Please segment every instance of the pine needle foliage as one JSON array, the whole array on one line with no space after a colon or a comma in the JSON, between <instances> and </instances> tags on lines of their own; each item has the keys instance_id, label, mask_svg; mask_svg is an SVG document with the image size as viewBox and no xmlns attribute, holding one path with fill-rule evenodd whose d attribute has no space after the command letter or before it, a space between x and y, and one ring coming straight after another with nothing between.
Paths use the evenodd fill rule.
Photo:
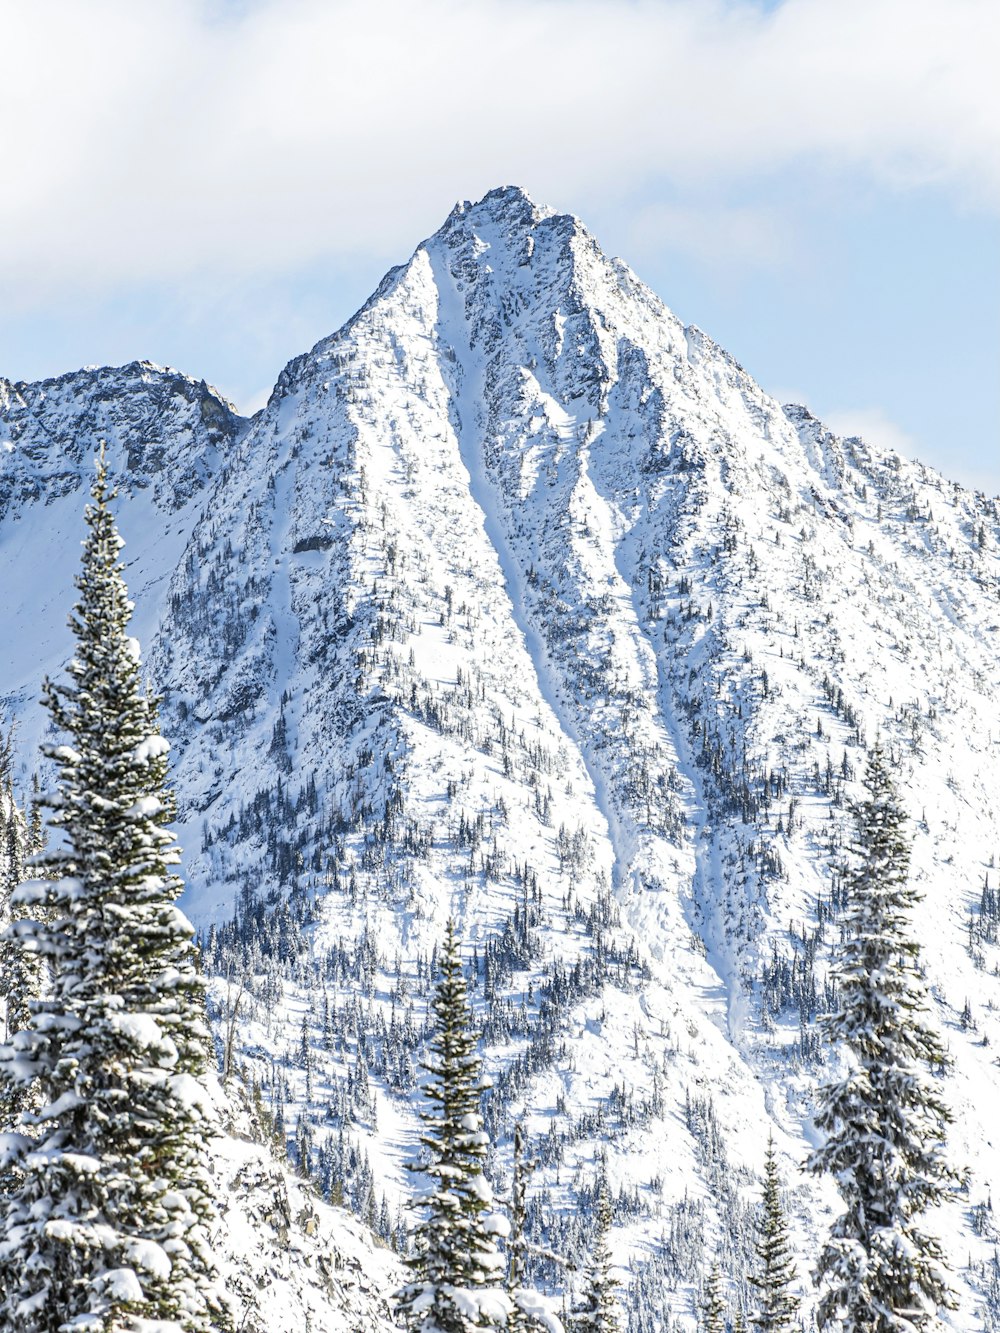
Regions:
<instances>
[{"instance_id":1,"label":"pine needle foliage","mask_svg":"<svg viewBox=\"0 0 1000 1333\"><path fill-rule=\"evenodd\" d=\"M867 796L853 807L856 828L847 883L847 908L837 970L841 1007L824 1020L827 1039L846 1054L848 1073L820 1089L816 1122L827 1141L808 1158L808 1169L832 1175L846 1205L819 1256L816 1279L823 1285L818 1313L819 1328L845 1333L924 1333L942 1326L936 1313L955 1304L940 1242L920 1225L923 1212L949 1197L958 1179L945 1160L946 1131L951 1118L934 1075L946 1070L949 1061L939 1037L929 1023L927 999L909 919L918 896L908 880L909 850L902 812L885 751L877 745L870 755L865 781Z\"/></svg>"},{"instance_id":2,"label":"pine needle foliage","mask_svg":"<svg viewBox=\"0 0 1000 1333\"><path fill-rule=\"evenodd\" d=\"M585 1274L585 1283L581 1301L574 1310L572 1326L573 1333L620 1333L619 1306L617 1295L617 1284L613 1278L609 1240L612 1218L610 1199L606 1181L602 1181L598 1196L596 1210L596 1225L592 1248Z\"/></svg>"},{"instance_id":3,"label":"pine needle foliage","mask_svg":"<svg viewBox=\"0 0 1000 1333\"><path fill-rule=\"evenodd\" d=\"M751 1323L762 1333L784 1333L795 1326L799 1302L792 1289L797 1279L794 1250L790 1240L787 1220L781 1203L780 1184L773 1138L770 1138L765 1158L764 1185L756 1245L759 1271L749 1279L757 1292L758 1312L751 1317Z\"/></svg>"},{"instance_id":4,"label":"pine needle foliage","mask_svg":"<svg viewBox=\"0 0 1000 1333\"><path fill-rule=\"evenodd\" d=\"M711 1269L705 1287L701 1312L700 1333L726 1333L726 1304L723 1294L723 1286L721 1273L717 1262Z\"/></svg>"},{"instance_id":5,"label":"pine needle foliage","mask_svg":"<svg viewBox=\"0 0 1000 1333\"><path fill-rule=\"evenodd\" d=\"M538 1162L525 1159L525 1132L522 1122L514 1126L513 1145L513 1168L509 1214L510 1227L506 1245L508 1264L506 1288L512 1304L506 1327L506 1333L563 1333L562 1323L548 1307L548 1303L532 1288L527 1285L528 1255L540 1252L530 1244L527 1235L527 1179Z\"/></svg>"},{"instance_id":6,"label":"pine needle foliage","mask_svg":"<svg viewBox=\"0 0 1000 1333\"><path fill-rule=\"evenodd\" d=\"M414 1230L415 1254L407 1261L414 1278L397 1293L396 1305L408 1328L420 1333L467 1333L471 1330L506 1325L512 1303L502 1286L504 1262L493 1237L507 1232L506 1220L493 1213L493 1193L482 1171L490 1139L481 1126L480 1096L484 1086L461 964L460 947L453 921L449 920L439 960L439 978L431 1005L434 1028L429 1057L421 1066L431 1076L422 1090L431 1107L420 1114L426 1128L420 1140L426 1160L413 1168L434 1182L428 1192L416 1201L423 1214Z\"/></svg>"},{"instance_id":7,"label":"pine needle foliage","mask_svg":"<svg viewBox=\"0 0 1000 1333\"><path fill-rule=\"evenodd\" d=\"M31 846L29 825L15 798L12 778L13 738L8 734L0 743L0 1040L7 1042L30 1021L29 1002L41 992L41 971L38 958L27 952L8 930L15 917L24 913L11 903L15 891L24 878L26 854L37 849ZM0 1132L12 1131L29 1102L30 1090L12 1079L0 1064ZM17 1178L16 1172L0 1169L0 1198L9 1194Z\"/></svg>"},{"instance_id":8,"label":"pine needle foliage","mask_svg":"<svg viewBox=\"0 0 1000 1333\"><path fill-rule=\"evenodd\" d=\"M3 1135L4 1156L22 1175L0 1221L0 1327L21 1333L99 1333L156 1326L157 1333L199 1333L228 1324L214 1288L208 1231L214 1216L205 1155L211 1122L202 1083L210 1047L191 927L177 906L179 851L166 825L173 807L165 786L167 745L159 733L154 705L141 686L138 644L126 632L132 609L125 586L102 449L89 506L77 605L69 621L77 642L67 684L45 683L43 699L55 726L69 741L45 749L57 770L56 794L46 799L53 838L41 866L44 878L25 882L13 893L13 905L28 915L12 924L11 935L42 961L49 978L45 995L30 1004L30 1021L0 1054L9 1076L39 1089L39 1109L22 1114L18 1133Z\"/></svg>"}]
</instances>

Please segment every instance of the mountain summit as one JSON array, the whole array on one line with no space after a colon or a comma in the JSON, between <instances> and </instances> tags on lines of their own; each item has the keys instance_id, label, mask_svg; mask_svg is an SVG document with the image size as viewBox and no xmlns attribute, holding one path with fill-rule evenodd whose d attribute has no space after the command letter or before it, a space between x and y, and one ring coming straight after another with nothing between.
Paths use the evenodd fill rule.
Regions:
<instances>
[{"instance_id":1,"label":"mountain summit","mask_svg":"<svg viewBox=\"0 0 1000 1333\"><path fill-rule=\"evenodd\" d=\"M485 1110L503 1179L514 1119L523 1118L540 1167L531 1235L572 1255L588 1243L598 1181L609 1180L615 1201L612 1245L637 1333L686 1314L717 1250L739 1300L750 1255L749 1210L770 1133L789 1186L804 1279L831 1197L796 1171L812 1137L813 1087L831 1066L814 1024L827 1002L844 842L866 750L879 736L901 780L922 903L916 923L939 1024L952 1051L955 1159L974 1164L968 1198L946 1216L948 1247L965 1283L955 1328L993 1327L1000 1301L984 1268L997 1238L987 1203L1000 1175L990 1111L1000 1091L990 1047L1000 1039L995 860L1000 780L1000 515L995 504L904 458L835 436L803 408L779 406L706 334L683 324L579 223L508 187L459 206L340 331L285 367L264 410L245 422L203 384L141 364L28 386L0 383L1 571L19 597L0 662L0 688L26 742L41 731L33 700L42 671L59 669L80 525L79 470L101 436L121 479L120 524L165 733L173 742L189 913L202 925L220 1021L235 1021L241 1059L292 1138L301 1165L391 1237L416 1142L415 1089L435 947L451 914L463 938L494 1091ZM245 977L246 999L237 1016L224 977Z\"/></svg>"}]
</instances>

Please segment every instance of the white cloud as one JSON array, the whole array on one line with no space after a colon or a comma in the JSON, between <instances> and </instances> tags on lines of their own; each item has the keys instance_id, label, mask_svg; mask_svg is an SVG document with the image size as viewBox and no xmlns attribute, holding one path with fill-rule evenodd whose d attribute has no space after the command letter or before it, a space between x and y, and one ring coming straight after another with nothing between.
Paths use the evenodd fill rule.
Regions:
<instances>
[{"instance_id":1,"label":"white cloud","mask_svg":"<svg viewBox=\"0 0 1000 1333\"><path fill-rule=\"evenodd\" d=\"M798 242L788 216L771 206L718 204L655 203L638 207L628 228L629 255L643 255L651 250L674 249L709 263L716 269L787 268L795 262Z\"/></svg>"},{"instance_id":2,"label":"white cloud","mask_svg":"<svg viewBox=\"0 0 1000 1333\"><path fill-rule=\"evenodd\" d=\"M839 409L823 414L824 424L841 437L859 436L877 448L897 453L911 459L920 453L918 442L895 422L879 407Z\"/></svg>"},{"instance_id":3,"label":"white cloud","mask_svg":"<svg viewBox=\"0 0 1000 1333\"><path fill-rule=\"evenodd\" d=\"M235 275L298 269L326 255L397 254L442 220L443 201L474 196L497 184L520 182L541 200L582 210L613 197L656 199L659 182L696 193L788 168L860 172L892 186L933 182L967 203L1000 209L1000 153L994 53L1000 33L1000 8L991 0L788 0L770 13L745 0L326 0L262 0L250 6L182 0L166 5L135 5L129 0L41 0L4 8L5 75L0 90L0 124L6 149L0 204L0 295L9 309L37 307L52 291L186 278L202 269L221 268ZM757 255L782 241L769 212L736 208L713 222L723 241ZM658 218L679 245L699 245L698 212L662 204Z\"/></svg>"}]
</instances>

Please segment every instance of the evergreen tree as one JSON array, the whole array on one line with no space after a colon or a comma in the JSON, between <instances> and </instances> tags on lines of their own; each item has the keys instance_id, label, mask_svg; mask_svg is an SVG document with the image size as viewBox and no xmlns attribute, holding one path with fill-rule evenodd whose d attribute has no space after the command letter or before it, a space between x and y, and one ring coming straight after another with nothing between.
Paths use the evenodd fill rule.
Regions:
<instances>
[{"instance_id":1,"label":"evergreen tree","mask_svg":"<svg viewBox=\"0 0 1000 1333\"><path fill-rule=\"evenodd\" d=\"M726 1304L723 1296L721 1272L718 1263L714 1263L705 1286L701 1315L701 1333L726 1333Z\"/></svg>"},{"instance_id":2,"label":"evergreen tree","mask_svg":"<svg viewBox=\"0 0 1000 1333\"><path fill-rule=\"evenodd\" d=\"M507 1290L513 1306L507 1322L507 1333L535 1333L542 1328L547 1333L563 1333L561 1321L552 1313L536 1291L527 1286L527 1259L529 1244L526 1233L527 1216L526 1187L528 1173L535 1168L536 1162L526 1163L524 1159L524 1127L519 1121L514 1127L513 1158L513 1175L510 1206L510 1232L507 1242L508 1261Z\"/></svg>"},{"instance_id":3,"label":"evergreen tree","mask_svg":"<svg viewBox=\"0 0 1000 1333\"><path fill-rule=\"evenodd\" d=\"M816 1125L826 1133L826 1143L809 1157L808 1168L833 1175L846 1206L820 1253L816 1277L824 1287L819 1306L819 1327L845 1333L912 1333L940 1327L935 1311L954 1305L940 1242L920 1227L921 1214L950 1195L957 1178L944 1159L945 1135L950 1116L930 1074L947 1068L945 1048L928 1022L926 992L918 967L919 947L911 935L909 917L918 895L908 882L909 845L904 833L904 819L883 749L877 745L870 756L865 779L867 798L853 806L856 828L846 886L847 907L837 972L840 1007L824 1020L828 1041L844 1052L848 1065L845 1076L820 1088Z\"/></svg>"},{"instance_id":4,"label":"evergreen tree","mask_svg":"<svg viewBox=\"0 0 1000 1333\"><path fill-rule=\"evenodd\" d=\"M799 1305L791 1290L796 1280L796 1268L785 1215L780 1201L778 1169L772 1136L769 1142L765 1160L764 1184L761 1215L758 1224L756 1251L760 1266L759 1274L750 1276L751 1284L757 1289L759 1309L750 1322L765 1333L780 1333L793 1328Z\"/></svg>"},{"instance_id":5,"label":"evergreen tree","mask_svg":"<svg viewBox=\"0 0 1000 1333\"><path fill-rule=\"evenodd\" d=\"M526 1204L526 1166L523 1155L524 1130L519 1121L514 1127L513 1158L513 1175L510 1208L510 1232L507 1242L508 1265L507 1288L514 1306L508 1321L508 1333L527 1333L531 1326L527 1317L517 1305L516 1293L524 1287L526 1271L527 1241L525 1230L527 1213Z\"/></svg>"},{"instance_id":6,"label":"evergreen tree","mask_svg":"<svg viewBox=\"0 0 1000 1333\"><path fill-rule=\"evenodd\" d=\"M25 818L15 799L11 770L13 750L12 738L10 733L0 741L0 1040L7 1041L27 1026L30 1018L29 1001L40 993L40 967L38 958L28 952L7 932L12 922L23 911L12 904L14 892L23 879L29 832ZM0 1064L0 1132L12 1131L30 1100L29 1089L15 1082ZM8 1169L0 1172L0 1195L8 1195L18 1176Z\"/></svg>"},{"instance_id":7,"label":"evergreen tree","mask_svg":"<svg viewBox=\"0 0 1000 1333\"><path fill-rule=\"evenodd\" d=\"M506 1220L493 1213L492 1191L482 1172L489 1140L483 1129L479 1106L482 1083L460 958L460 945L450 920L439 962L440 976L431 1005L434 1027L429 1059L422 1066L432 1077L422 1090L433 1108L420 1114L427 1128L420 1140L429 1160L415 1168L432 1179L434 1185L419 1201L425 1212L414 1230L415 1254L407 1261L414 1278L397 1293L397 1307L409 1327L419 1333L457 1333L504 1324L511 1312L511 1301L500 1285L504 1263L493 1238L506 1232Z\"/></svg>"},{"instance_id":8,"label":"evergreen tree","mask_svg":"<svg viewBox=\"0 0 1000 1333\"><path fill-rule=\"evenodd\" d=\"M617 1286L611 1272L611 1258L608 1239L611 1227L611 1207L606 1181L602 1181L598 1194L596 1212L596 1228L590 1257L586 1268L584 1292L581 1302L574 1310L572 1328L574 1333L621 1333L616 1295Z\"/></svg>"},{"instance_id":9,"label":"evergreen tree","mask_svg":"<svg viewBox=\"0 0 1000 1333\"><path fill-rule=\"evenodd\" d=\"M159 736L155 708L141 687L138 644L126 634L132 607L124 584L102 450L86 516L87 531L72 627L77 642L67 684L44 683L44 704L70 742L45 749L57 770L57 793L47 801L54 846L42 863L46 878L25 882L13 895L14 906L34 915L14 922L10 933L42 960L48 971L46 995L32 1003L29 1023L0 1054L9 1075L21 1083L36 1081L42 1099L37 1113L22 1112L20 1134L5 1136L4 1147L23 1175L0 1224L0 1324L23 1333L111 1333L154 1321L158 1333L226 1326L212 1276L208 1229L214 1216L204 1154L211 1123L202 1084L210 1047L191 927L175 904L182 884L173 870L180 854L166 826L173 804L165 788L167 743Z\"/></svg>"}]
</instances>

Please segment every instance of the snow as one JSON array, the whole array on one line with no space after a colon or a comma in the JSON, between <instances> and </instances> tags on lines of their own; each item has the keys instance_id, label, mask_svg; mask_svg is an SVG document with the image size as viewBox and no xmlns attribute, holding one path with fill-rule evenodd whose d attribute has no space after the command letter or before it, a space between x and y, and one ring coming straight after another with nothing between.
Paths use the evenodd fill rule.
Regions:
<instances>
[{"instance_id":1,"label":"snow","mask_svg":"<svg viewBox=\"0 0 1000 1333\"><path fill-rule=\"evenodd\" d=\"M560 1319L553 1313L547 1300L531 1289L517 1289L513 1294L514 1303L525 1315L534 1320L544 1328L547 1333L565 1333Z\"/></svg>"},{"instance_id":2,"label":"snow","mask_svg":"<svg viewBox=\"0 0 1000 1333\"><path fill-rule=\"evenodd\" d=\"M961 1276L961 1304L949 1326L970 1333L985 1326L975 1264L990 1263L998 1234L987 1212L978 1232L969 1217L1000 1185L1000 1146L991 1111L1000 1099L1000 945L968 934L985 883L997 890L1000 730L997 672L1000 527L996 507L912 462L834 436L801 410L778 406L705 334L683 325L619 263L605 259L580 224L507 191L458 211L341 331L289 366L265 411L214 441L201 426L196 382L122 370L68 378L18 415L28 433L0 462L16 490L0 519L9 632L0 648L0 687L28 758L44 727L34 700L42 673L57 676L70 644L64 625L78 558L83 464L62 465L43 434L52 427L67 458L97 402L120 460L160 423L168 457L161 472L138 461L120 507L137 633L171 739L188 888L183 905L201 930L227 923L247 886L261 891L270 923L290 891L318 906L301 961L255 960L236 1018L236 1052L269 1097L284 1077L289 1129L306 1103L297 1051L303 1020L313 1049L313 1104L322 1111L356 1066L359 1030L409 1015L419 1029L427 1002L417 972L454 913L469 957L499 935L524 890L513 869L528 863L538 880L537 952L501 986L513 1012L534 1019L545 977L594 957L588 915L611 894L609 936L634 949L642 966L575 1001L560 1015L555 1059L526 1078L512 1097L496 1164L509 1170L509 1118L523 1114L534 1151L555 1125L580 1131L532 1180L572 1219L603 1147L611 1185L640 1199L610 1236L618 1273L656 1254L672 1221L697 1208L705 1255L727 1219L697 1106L709 1106L739 1202L753 1199L767 1137L773 1131L807 1283L809 1262L828 1223L835 1194L797 1170L813 1140L813 1090L832 1065L793 1005L763 1010L762 970L804 956L838 856L865 743L881 731L895 749L914 842L912 875L925 897L914 918L937 1017L951 1047L952 1152L972 1167L967 1201L934 1221ZM411 1193L418 1099L370 1072L378 1113L346 1118L345 1135L369 1160L392 1211ZM348 957L366 933L379 955L369 981L347 963L322 977L309 966L342 943ZM320 1048L321 988L350 1017L337 1050ZM519 1030L484 1052L495 1083L529 1047ZM218 1032L223 1032L238 981L209 979ZM267 1306L280 1328L284 1265L298 1262L277 1248ZM684 1275L667 1297L677 1320L689 1322L696 1276ZM815 950L819 1003L837 927L827 922ZM614 1109L622 1088L637 1106L661 1097L662 1111L630 1122ZM46 901L44 880L18 891L24 905ZM457 844L459 818L476 827L475 846ZM288 808L253 811L281 786ZM248 1256L261 1224L243 1218ZM318 1140L339 1131L316 1115Z\"/></svg>"},{"instance_id":3,"label":"snow","mask_svg":"<svg viewBox=\"0 0 1000 1333\"><path fill-rule=\"evenodd\" d=\"M135 1273L132 1269L122 1268L114 1270L109 1270L105 1276L104 1287L107 1295L110 1299L126 1302L141 1302L143 1298L143 1292L141 1284Z\"/></svg>"},{"instance_id":4,"label":"snow","mask_svg":"<svg viewBox=\"0 0 1000 1333\"><path fill-rule=\"evenodd\" d=\"M112 1014L108 1019L109 1025L129 1039L130 1043L137 1047L144 1048L160 1047L164 1045L164 1037L160 1026L153 1015L133 1012Z\"/></svg>"},{"instance_id":5,"label":"snow","mask_svg":"<svg viewBox=\"0 0 1000 1333\"><path fill-rule=\"evenodd\" d=\"M163 803L159 798L151 796L144 796L134 803L124 812L128 817L145 819L154 817L163 811Z\"/></svg>"},{"instance_id":6,"label":"snow","mask_svg":"<svg viewBox=\"0 0 1000 1333\"><path fill-rule=\"evenodd\" d=\"M53 1102L39 1108L38 1115L40 1120L55 1119L85 1104L85 1100L77 1094L70 1092L65 1092ZM26 1144L31 1140L25 1140ZM23 1136L12 1136L18 1138Z\"/></svg>"},{"instance_id":7,"label":"snow","mask_svg":"<svg viewBox=\"0 0 1000 1333\"><path fill-rule=\"evenodd\" d=\"M170 752L170 745L167 739L159 735L154 735L143 740L133 751L133 758L136 764L144 765L154 759L162 757Z\"/></svg>"},{"instance_id":8,"label":"snow","mask_svg":"<svg viewBox=\"0 0 1000 1333\"><path fill-rule=\"evenodd\" d=\"M396 1257L385 1248L377 1248L364 1227L347 1213L324 1203L286 1168L276 1163L266 1150L251 1141L248 1111L237 1095L228 1107L229 1131L217 1142L213 1168L222 1219L212 1247L227 1291L231 1293L235 1325L248 1333L273 1333L277 1330L310 1328L315 1333L388 1333L397 1327L389 1311L388 1297L403 1282L403 1269Z\"/></svg>"},{"instance_id":9,"label":"snow","mask_svg":"<svg viewBox=\"0 0 1000 1333\"><path fill-rule=\"evenodd\" d=\"M129 1242L126 1253L132 1264L157 1278L164 1279L169 1277L171 1270L171 1259L162 1246L152 1242L141 1240L134 1240Z\"/></svg>"}]
</instances>

